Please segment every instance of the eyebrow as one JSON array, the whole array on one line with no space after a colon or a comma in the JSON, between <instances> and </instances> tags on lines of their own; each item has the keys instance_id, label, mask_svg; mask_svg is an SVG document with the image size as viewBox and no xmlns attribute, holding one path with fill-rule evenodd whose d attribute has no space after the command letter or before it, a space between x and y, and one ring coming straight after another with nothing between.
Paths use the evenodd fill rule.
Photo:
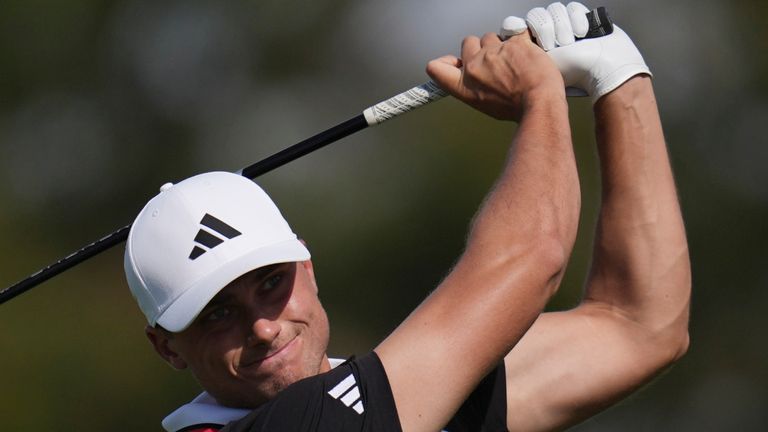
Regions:
<instances>
[{"instance_id":1,"label":"eyebrow","mask_svg":"<svg viewBox=\"0 0 768 432\"><path fill-rule=\"evenodd\" d=\"M276 263L256 269L246 273L236 280L243 278L259 281L261 280L281 266L287 263ZM201 314L210 308L229 302L235 297L232 293L225 292L223 288L218 294L211 299L201 311Z\"/></svg>"},{"instance_id":2,"label":"eyebrow","mask_svg":"<svg viewBox=\"0 0 768 432\"><path fill-rule=\"evenodd\" d=\"M201 311L201 314L210 309L217 306L228 302L235 297L231 294L222 292L219 292L214 298L209 301Z\"/></svg>"},{"instance_id":3,"label":"eyebrow","mask_svg":"<svg viewBox=\"0 0 768 432\"><path fill-rule=\"evenodd\" d=\"M272 264L267 266L261 267L250 272L245 274L246 278L259 280L263 278L278 268L286 263L278 263Z\"/></svg>"}]
</instances>

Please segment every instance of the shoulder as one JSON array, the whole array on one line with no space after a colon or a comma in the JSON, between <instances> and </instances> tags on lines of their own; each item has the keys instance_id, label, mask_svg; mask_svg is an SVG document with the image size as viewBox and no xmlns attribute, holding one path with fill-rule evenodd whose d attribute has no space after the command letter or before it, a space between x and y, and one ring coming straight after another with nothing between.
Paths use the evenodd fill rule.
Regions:
<instances>
[{"instance_id":1,"label":"shoulder","mask_svg":"<svg viewBox=\"0 0 768 432\"><path fill-rule=\"evenodd\" d=\"M272 430L289 431L303 431L310 430L319 432L368 431L401 431L396 408L387 377L382 365L375 353L370 353L359 358L354 358L323 374L302 380L288 387L272 400L258 408L244 418L228 425L222 432L252 432Z\"/></svg>"}]
</instances>

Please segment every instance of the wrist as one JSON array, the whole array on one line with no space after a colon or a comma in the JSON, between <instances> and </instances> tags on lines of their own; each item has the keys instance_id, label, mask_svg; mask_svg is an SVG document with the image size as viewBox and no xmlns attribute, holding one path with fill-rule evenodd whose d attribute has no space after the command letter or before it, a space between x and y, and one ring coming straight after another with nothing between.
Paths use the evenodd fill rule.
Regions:
<instances>
[{"instance_id":1,"label":"wrist","mask_svg":"<svg viewBox=\"0 0 768 432\"><path fill-rule=\"evenodd\" d=\"M654 98L651 80L650 76L645 74L638 74L628 79L619 86L603 96L596 101L594 106L595 112L602 111L610 107L627 107L635 105L640 100Z\"/></svg>"},{"instance_id":2,"label":"wrist","mask_svg":"<svg viewBox=\"0 0 768 432\"><path fill-rule=\"evenodd\" d=\"M552 113L559 112L563 112L567 114L568 108L564 87L561 80L559 83L544 86L540 86L528 92L525 96L523 103L523 107L522 116L532 113L539 112L548 112Z\"/></svg>"},{"instance_id":3,"label":"wrist","mask_svg":"<svg viewBox=\"0 0 768 432\"><path fill-rule=\"evenodd\" d=\"M591 89L588 93L590 94L594 103L619 88L628 81L640 76L651 77L652 75L649 69L643 64L629 64L618 68L613 72L604 76L598 77L592 77L590 85Z\"/></svg>"}]
</instances>

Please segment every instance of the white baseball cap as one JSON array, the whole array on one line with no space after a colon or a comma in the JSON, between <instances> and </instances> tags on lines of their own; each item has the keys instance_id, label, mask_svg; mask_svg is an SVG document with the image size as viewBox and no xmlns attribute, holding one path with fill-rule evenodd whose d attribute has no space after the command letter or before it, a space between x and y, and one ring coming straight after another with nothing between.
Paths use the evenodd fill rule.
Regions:
<instances>
[{"instance_id":1,"label":"white baseball cap","mask_svg":"<svg viewBox=\"0 0 768 432\"><path fill-rule=\"evenodd\" d=\"M249 271L271 264L308 260L310 255L267 194L251 180L236 174L223 172L212 172L195 176L175 184L164 184L159 194L149 201L136 218L131 228L126 245L124 264L127 281L132 292L150 325L159 325L172 332L178 332L188 327L209 301L226 285Z\"/></svg>"}]
</instances>

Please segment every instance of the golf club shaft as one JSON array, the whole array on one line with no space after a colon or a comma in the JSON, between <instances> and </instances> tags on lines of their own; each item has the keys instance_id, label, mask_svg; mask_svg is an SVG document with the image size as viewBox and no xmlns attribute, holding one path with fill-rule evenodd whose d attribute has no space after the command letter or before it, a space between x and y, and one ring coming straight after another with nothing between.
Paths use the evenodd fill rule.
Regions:
<instances>
[{"instance_id":1,"label":"golf club shaft","mask_svg":"<svg viewBox=\"0 0 768 432\"><path fill-rule=\"evenodd\" d=\"M253 179L327 145L370 126L375 125L428 103L440 99L446 95L436 84L429 82L409 90L368 108L361 114L270 156L237 172L241 175ZM130 225L127 225L87 245L15 284L0 291L0 305L57 275L125 241L130 231Z\"/></svg>"}]
</instances>

